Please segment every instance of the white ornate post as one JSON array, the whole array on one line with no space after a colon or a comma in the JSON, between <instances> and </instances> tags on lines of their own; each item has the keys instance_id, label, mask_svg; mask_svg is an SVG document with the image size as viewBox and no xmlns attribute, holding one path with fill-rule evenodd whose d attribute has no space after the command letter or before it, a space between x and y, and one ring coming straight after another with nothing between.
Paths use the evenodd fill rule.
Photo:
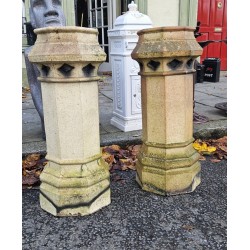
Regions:
<instances>
[{"instance_id":1,"label":"white ornate post","mask_svg":"<svg viewBox=\"0 0 250 250\"><path fill-rule=\"evenodd\" d=\"M196 41L194 37L194 29L187 27L161 27L146 29L138 32L139 38L138 44L132 53L132 58L138 61L141 65L140 75L142 76L142 111L143 133L143 147L138 155L137 170L137 181L141 186L145 190L163 195L192 192L200 183L200 170L199 155L194 149L192 145L193 140L193 85L194 61L196 57L202 55L202 49Z\"/></svg>"},{"instance_id":2,"label":"white ornate post","mask_svg":"<svg viewBox=\"0 0 250 250\"><path fill-rule=\"evenodd\" d=\"M149 17L137 11L137 6L132 0L132 3L128 5L129 11L117 18L114 24L114 29L108 31L108 35L111 41L111 57L112 69L113 91L113 116L110 123L123 131L126 131L140 130L142 128L141 111L141 79L138 74L139 70L139 64L131 58L131 53L137 44L138 38L137 31L146 28L152 27L152 22Z\"/></svg>"},{"instance_id":3,"label":"white ornate post","mask_svg":"<svg viewBox=\"0 0 250 250\"><path fill-rule=\"evenodd\" d=\"M36 63L40 72L39 82L41 80L45 123L47 150L47 155L46 157L49 161L40 177L41 181L40 192L40 204L43 209L56 216L86 215L94 212L110 203L110 188L109 173L107 165L102 159L100 149L99 123L98 100L98 89L97 82L99 78L96 73L101 62L105 61L106 55L100 47L97 40L97 30L77 27L49 27L35 30L37 35L37 40L29 55L30 61Z\"/></svg>"}]
</instances>

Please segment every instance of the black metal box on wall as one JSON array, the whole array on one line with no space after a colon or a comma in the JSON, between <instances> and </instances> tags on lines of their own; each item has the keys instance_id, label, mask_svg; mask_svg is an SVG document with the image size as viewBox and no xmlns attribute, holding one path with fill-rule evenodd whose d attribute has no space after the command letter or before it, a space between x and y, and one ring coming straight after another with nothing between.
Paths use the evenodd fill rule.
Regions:
<instances>
[{"instance_id":1,"label":"black metal box on wall","mask_svg":"<svg viewBox=\"0 0 250 250\"><path fill-rule=\"evenodd\" d=\"M204 65L204 81L215 82L219 82L220 74L220 66L221 62L220 58L206 58L203 62L202 64Z\"/></svg>"}]
</instances>

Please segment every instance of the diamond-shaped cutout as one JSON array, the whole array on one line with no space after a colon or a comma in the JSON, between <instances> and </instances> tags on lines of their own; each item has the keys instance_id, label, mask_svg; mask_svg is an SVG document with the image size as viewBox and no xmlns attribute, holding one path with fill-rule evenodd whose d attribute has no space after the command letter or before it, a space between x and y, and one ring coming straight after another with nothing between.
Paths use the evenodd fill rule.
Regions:
<instances>
[{"instance_id":1,"label":"diamond-shaped cutout","mask_svg":"<svg viewBox=\"0 0 250 250\"><path fill-rule=\"evenodd\" d=\"M192 68L193 64L193 60L194 61L192 58L188 60L187 63L187 68Z\"/></svg>"},{"instance_id":2,"label":"diamond-shaped cutout","mask_svg":"<svg viewBox=\"0 0 250 250\"><path fill-rule=\"evenodd\" d=\"M42 65L42 68L41 69L44 76L48 76L50 69L51 68L45 65Z\"/></svg>"},{"instance_id":3,"label":"diamond-shaped cutout","mask_svg":"<svg viewBox=\"0 0 250 250\"><path fill-rule=\"evenodd\" d=\"M57 69L65 76L69 76L71 72L74 68L74 67L65 63L66 64L64 64L59 68Z\"/></svg>"},{"instance_id":4,"label":"diamond-shaped cutout","mask_svg":"<svg viewBox=\"0 0 250 250\"><path fill-rule=\"evenodd\" d=\"M83 72L86 77L90 77L93 73L95 68L90 62L89 64L82 68Z\"/></svg>"},{"instance_id":5,"label":"diamond-shaped cutout","mask_svg":"<svg viewBox=\"0 0 250 250\"><path fill-rule=\"evenodd\" d=\"M149 68L155 71L156 71L159 66L160 66L160 62L154 61L155 60L150 60L147 65Z\"/></svg>"},{"instance_id":6,"label":"diamond-shaped cutout","mask_svg":"<svg viewBox=\"0 0 250 250\"><path fill-rule=\"evenodd\" d=\"M167 64L169 68L172 68L170 69L175 70L180 67L183 63L183 62L176 59L173 60Z\"/></svg>"}]
</instances>

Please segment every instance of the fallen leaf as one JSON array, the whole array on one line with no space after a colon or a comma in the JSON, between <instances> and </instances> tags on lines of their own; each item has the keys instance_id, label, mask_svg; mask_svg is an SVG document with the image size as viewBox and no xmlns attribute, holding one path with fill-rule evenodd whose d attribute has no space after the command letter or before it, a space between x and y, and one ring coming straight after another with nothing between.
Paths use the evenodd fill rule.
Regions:
<instances>
[{"instance_id":1,"label":"fallen leaf","mask_svg":"<svg viewBox=\"0 0 250 250\"><path fill-rule=\"evenodd\" d=\"M120 159L120 162L124 164L129 165L131 164L131 160L128 158L124 158L126 159Z\"/></svg>"},{"instance_id":2,"label":"fallen leaf","mask_svg":"<svg viewBox=\"0 0 250 250\"><path fill-rule=\"evenodd\" d=\"M123 158L127 158L131 155L130 154L128 150L121 149L120 148L119 153L122 157Z\"/></svg>"},{"instance_id":3,"label":"fallen leaf","mask_svg":"<svg viewBox=\"0 0 250 250\"><path fill-rule=\"evenodd\" d=\"M40 174L43 172L41 170L37 170L36 172L35 170L35 175L38 179L40 176Z\"/></svg>"},{"instance_id":4,"label":"fallen leaf","mask_svg":"<svg viewBox=\"0 0 250 250\"><path fill-rule=\"evenodd\" d=\"M225 136L216 140L217 143L227 143L227 136Z\"/></svg>"},{"instance_id":5,"label":"fallen leaf","mask_svg":"<svg viewBox=\"0 0 250 250\"><path fill-rule=\"evenodd\" d=\"M27 155L22 161L22 182L23 186L30 186L32 187L34 185L39 184L40 180L39 178L44 168L44 165L46 165L48 161L44 158L46 157L39 154L29 154L31 155Z\"/></svg>"},{"instance_id":6,"label":"fallen leaf","mask_svg":"<svg viewBox=\"0 0 250 250\"><path fill-rule=\"evenodd\" d=\"M214 163L220 162L221 160L220 159L212 158L209 160Z\"/></svg>"},{"instance_id":7,"label":"fallen leaf","mask_svg":"<svg viewBox=\"0 0 250 250\"><path fill-rule=\"evenodd\" d=\"M136 170L136 166L134 165L129 165L128 168L132 170Z\"/></svg>"},{"instance_id":8,"label":"fallen leaf","mask_svg":"<svg viewBox=\"0 0 250 250\"><path fill-rule=\"evenodd\" d=\"M114 155L110 154L106 152L102 154L102 157L105 161L106 162L109 164L110 167L114 161Z\"/></svg>"},{"instance_id":9,"label":"fallen leaf","mask_svg":"<svg viewBox=\"0 0 250 250\"><path fill-rule=\"evenodd\" d=\"M35 166L37 163L36 161L30 161L24 160L23 163L23 168L28 169L29 169Z\"/></svg>"},{"instance_id":10,"label":"fallen leaf","mask_svg":"<svg viewBox=\"0 0 250 250\"><path fill-rule=\"evenodd\" d=\"M133 146L131 154L134 156L136 156L139 152L140 148L141 150L141 145L136 145L134 146Z\"/></svg>"},{"instance_id":11,"label":"fallen leaf","mask_svg":"<svg viewBox=\"0 0 250 250\"><path fill-rule=\"evenodd\" d=\"M115 154L119 151L113 149L109 146L107 146L103 148L102 151L104 154L105 152L111 154Z\"/></svg>"},{"instance_id":12,"label":"fallen leaf","mask_svg":"<svg viewBox=\"0 0 250 250\"><path fill-rule=\"evenodd\" d=\"M39 182L39 178L36 177L32 175L25 175L27 176L23 176L22 179L22 184L25 185L33 185Z\"/></svg>"},{"instance_id":13,"label":"fallen leaf","mask_svg":"<svg viewBox=\"0 0 250 250\"><path fill-rule=\"evenodd\" d=\"M112 145L109 147L115 151L119 151L120 150L120 146L118 145Z\"/></svg>"},{"instance_id":14,"label":"fallen leaf","mask_svg":"<svg viewBox=\"0 0 250 250\"><path fill-rule=\"evenodd\" d=\"M128 170L128 166L125 165L121 167L121 170L124 171Z\"/></svg>"},{"instance_id":15,"label":"fallen leaf","mask_svg":"<svg viewBox=\"0 0 250 250\"><path fill-rule=\"evenodd\" d=\"M223 145L218 145L218 148L225 152L227 152L227 147Z\"/></svg>"},{"instance_id":16,"label":"fallen leaf","mask_svg":"<svg viewBox=\"0 0 250 250\"><path fill-rule=\"evenodd\" d=\"M201 161L205 161L206 159L207 158L201 155L200 156L199 160Z\"/></svg>"},{"instance_id":17,"label":"fallen leaf","mask_svg":"<svg viewBox=\"0 0 250 250\"><path fill-rule=\"evenodd\" d=\"M203 142L201 143L197 141L196 140L193 144L193 146L199 153L209 155L213 154L216 150L216 147L212 146L208 146L207 143Z\"/></svg>"}]
</instances>

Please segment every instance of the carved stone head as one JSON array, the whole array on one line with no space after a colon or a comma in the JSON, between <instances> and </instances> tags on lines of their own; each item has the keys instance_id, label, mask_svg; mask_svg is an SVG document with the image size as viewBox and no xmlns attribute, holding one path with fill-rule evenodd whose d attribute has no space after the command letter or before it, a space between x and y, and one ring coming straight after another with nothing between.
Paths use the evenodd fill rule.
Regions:
<instances>
[{"instance_id":1,"label":"carved stone head","mask_svg":"<svg viewBox=\"0 0 250 250\"><path fill-rule=\"evenodd\" d=\"M30 16L31 24L33 28L39 28L51 26L65 26L66 20L65 22L65 17L62 9L61 0L30 0Z\"/></svg>"}]
</instances>

